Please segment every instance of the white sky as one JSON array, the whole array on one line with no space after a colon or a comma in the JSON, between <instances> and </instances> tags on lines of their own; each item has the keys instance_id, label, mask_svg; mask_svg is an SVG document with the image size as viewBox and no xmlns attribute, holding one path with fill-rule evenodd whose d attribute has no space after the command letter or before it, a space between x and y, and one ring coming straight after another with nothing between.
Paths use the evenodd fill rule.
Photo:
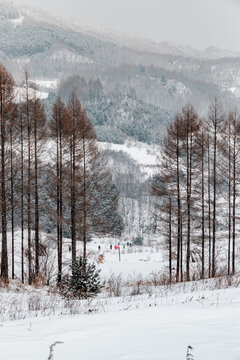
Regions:
<instances>
[{"instance_id":1,"label":"white sky","mask_svg":"<svg viewBox=\"0 0 240 360\"><path fill-rule=\"evenodd\" d=\"M231 49L240 51L240 0L13 0L17 4L26 4L47 10L55 14L59 14L65 17L71 17L101 28L108 29L123 33L127 33L136 36L151 39L158 42L165 41L170 41L181 44L188 45L198 48L203 48L211 45L215 45L222 48Z\"/></svg>"}]
</instances>

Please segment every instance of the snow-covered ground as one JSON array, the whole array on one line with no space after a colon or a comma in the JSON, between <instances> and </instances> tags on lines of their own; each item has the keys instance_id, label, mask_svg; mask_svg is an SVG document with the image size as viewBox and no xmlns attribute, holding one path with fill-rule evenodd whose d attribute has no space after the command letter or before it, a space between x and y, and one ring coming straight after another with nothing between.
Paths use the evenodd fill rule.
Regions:
<instances>
[{"instance_id":1,"label":"snow-covered ground","mask_svg":"<svg viewBox=\"0 0 240 360\"><path fill-rule=\"evenodd\" d=\"M63 342L54 347L53 359L58 360L97 360L113 360L117 359L128 360L179 360L186 359L187 346L191 345L194 349L192 353L195 359L228 360L238 360L240 356L240 289L236 288L221 290L206 290L172 295L168 292L163 296L120 298L110 306L102 304L97 313L93 311L87 314L71 316L50 316L11 322L2 322L0 328L0 347L1 359L8 360L47 360L49 355L49 346L56 342Z\"/></svg>"},{"instance_id":2,"label":"snow-covered ground","mask_svg":"<svg viewBox=\"0 0 240 360\"><path fill-rule=\"evenodd\" d=\"M106 149L110 150L121 151L125 152L138 163L141 165L155 165L155 167L158 163L158 160L157 155L159 155L159 151L160 147L156 145L150 145L143 143L135 141L132 141L128 140L123 144L103 143L105 142L99 143L99 144L102 149Z\"/></svg>"},{"instance_id":3,"label":"snow-covered ground","mask_svg":"<svg viewBox=\"0 0 240 360\"><path fill-rule=\"evenodd\" d=\"M145 277L149 276L153 271L158 271L162 270L164 263L163 256L163 252L151 252L148 248L144 252L132 253L127 252L127 253L123 250L121 254L121 261L119 261L119 257L118 250L115 250L111 253L105 253L105 262L100 266L101 272L103 278L108 278L111 273L117 275L121 274L126 279L130 277L136 277L140 274Z\"/></svg>"},{"instance_id":4,"label":"snow-covered ground","mask_svg":"<svg viewBox=\"0 0 240 360\"><path fill-rule=\"evenodd\" d=\"M101 142L99 144L100 149L104 150L108 150L121 151L127 154L131 158L136 161L136 163L140 165L141 170L149 176L151 176L155 174L157 170L157 167L160 162L160 145L150 145L143 143L131 140L127 140L124 144L117 144Z\"/></svg>"},{"instance_id":5,"label":"snow-covered ground","mask_svg":"<svg viewBox=\"0 0 240 360\"><path fill-rule=\"evenodd\" d=\"M58 79L52 80L35 79L32 81L38 86L41 88L53 90L56 90L58 85L59 80Z\"/></svg>"},{"instance_id":6,"label":"snow-covered ground","mask_svg":"<svg viewBox=\"0 0 240 360\"><path fill-rule=\"evenodd\" d=\"M49 346L57 342L51 359L58 360L97 360L149 360L177 360L186 359L187 345L193 346L194 359L229 360L238 360L240 356L240 280L239 275L202 281L171 285L161 285L151 282L151 274L163 274L166 263L164 251L160 244L156 242L150 246L126 246L127 239L123 240L108 237L99 239L95 238L88 244L89 258L97 260L102 253L104 257L103 262L98 265L101 270L102 281L106 279L105 288L95 299L85 300L64 299L53 289L47 287L37 288L20 285L16 288L16 281L7 288L0 288L0 348L1 360L49 360ZM119 285L123 287L117 297L110 289L109 279L114 275L116 287L120 273L122 278ZM67 263L70 257L67 240L65 241L64 254L64 262ZM120 241L121 250L121 261L119 261L118 250L113 247ZM141 283L137 284L137 279L142 279ZM42 239L45 243L44 237L42 233ZM19 238L18 232L15 239Z\"/></svg>"},{"instance_id":7,"label":"snow-covered ground","mask_svg":"<svg viewBox=\"0 0 240 360\"><path fill-rule=\"evenodd\" d=\"M131 238L119 241L119 239L108 237L104 237L102 238L95 238L92 242L88 244L88 251L91 257L95 260L102 254L104 255L104 260L102 264L99 264L102 279L108 279L113 274L117 276L121 274L124 279L135 278L140 274L144 277L148 276L153 272L163 270L164 266L168 264L164 256L164 252L162 246L155 242L150 244L150 246L127 246L127 243L132 242ZM119 249L115 249L116 244L120 246L120 260L119 257Z\"/></svg>"},{"instance_id":8,"label":"snow-covered ground","mask_svg":"<svg viewBox=\"0 0 240 360\"><path fill-rule=\"evenodd\" d=\"M93 61L89 58L78 54L73 52L66 49L61 49L63 50L58 50L53 53L50 57L53 61L60 60L64 60L71 64L81 63L82 64L93 64Z\"/></svg>"},{"instance_id":9,"label":"snow-covered ground","mask_svg":"<svg viewBox=\"0 0 240 360\"><path fill-rule=\"evenodd\" d=\"M119 275L125 280L139 276L147 277L153 272L162 271L168 266L167 253L164 257L165 252L160 244L153 242L145 246L127 246L128 241L120 240L116 238L109 237L95 238L87 246L89 257L92 261L96 262L101 254L104 256L103 262L98 265L101 272L101 277L103 281L109 279L112 274ZM57 249L54 234L51 236L41 232L41 241L46 247L47 256L41 256L40 261L42 268L48 268L48 272L49 280L55 283L57 272ZM15 231L15 276L20 279L21 269L21 231ZM63 244L63 260L64 268L67 272L71 259L71 240L65 238ZM11 269L11 253L12 249L11 240L11 234L8 232L8 239L9 269ZM24 259L25 276L27 277L28 271L28 260L26 255ZM80 255L83 251L83 244L78 242L77 254ZM120 242L120 262L119 259L119 250L113 247ZM24 247L27 248L27 233L25 233L25 243ZM33 252L33 260L34 262L34 250ZM32 232L32 237L35 235Z\"/></svg>"},{"instance_id":10,"label":"snow-covered ground","mask_svg":"<svg viewBox=\"0 0 240 360\"><path fill-rule=\"evenodd\" d=\"M30 88L29 90L29 94L30 98L34 98L35 96L40 99L43 100L47 98L49 94L47 92L39 91L35 90ZM22 99L24 99L25 93L25 89L21 87L16 87L14 93L15 102L21 102Z\"/></svg>"}]
</instances>

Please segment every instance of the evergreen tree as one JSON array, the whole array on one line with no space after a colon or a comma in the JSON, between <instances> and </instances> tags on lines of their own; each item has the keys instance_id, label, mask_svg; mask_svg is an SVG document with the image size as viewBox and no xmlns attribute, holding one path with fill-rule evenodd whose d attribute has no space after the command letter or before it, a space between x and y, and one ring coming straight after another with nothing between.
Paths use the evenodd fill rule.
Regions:
<instances>
[{"instance_id":1,"label":"evergreen tree","mask_svg":"<svg viewBox=\"0 0 240 360\"><path fill-rule=\"evenodd\" d=\"M80 299L84 299L96 296L101 290L102 286L100 280L100 270L97 270L95 265L91 263L87 262L88 261L81 256L72 262L71 269L71 275L66 275L68 276L63 277L60 290L62 295L66 297L72 297Z\"/></svg>"}]
</instances>

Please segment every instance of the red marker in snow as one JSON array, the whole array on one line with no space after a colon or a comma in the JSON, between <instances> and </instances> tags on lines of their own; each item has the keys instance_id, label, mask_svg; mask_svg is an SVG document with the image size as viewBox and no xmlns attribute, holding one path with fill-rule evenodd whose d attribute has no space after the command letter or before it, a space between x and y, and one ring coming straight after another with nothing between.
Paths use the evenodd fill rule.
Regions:
<instances>
[{"instance_id":1,"label":"red marker in snow","mask_svg":"<svg viewBox=\"0 0 240 360\"><path fill-rule=\"evenodd\" d=\"M120 247L120 246L115 245L114 249L115 248L116 251L118 248L119 252L119 261L121 261Z\"/></svg>"}]
</instances>

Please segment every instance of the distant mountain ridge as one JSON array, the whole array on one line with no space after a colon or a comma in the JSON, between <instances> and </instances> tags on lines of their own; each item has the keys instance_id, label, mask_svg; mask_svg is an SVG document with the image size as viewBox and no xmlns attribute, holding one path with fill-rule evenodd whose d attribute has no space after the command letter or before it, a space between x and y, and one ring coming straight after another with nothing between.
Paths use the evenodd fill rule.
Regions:
<instances>
[{"instance_id":1,"label":"distant mountain ridge","mask_svg":"<svg viewBox=\"0 0 240 360\"><path fill-rule=\"evenodd\" d=\"M87 24L81 21L72 19L70 21L58 16L51 15L45 11L27 6L17 6L11 1L4 1L0 3L0 19L16 19L22 16L28 19L31 19L36 22L45 22L43 23L59 26L74 31L84 33L99 38L105 41L113 42L121 46L126 46L141 51L153 52L162 55L168 55L190 57L195 58L216 59L226 57L236 57L240 56L240 53L229 50L219 48L215 46L210 46L203 50L198 50L189 46L176 44L169 41L165 41L160 43L155 42L148 39L143 39L130 36L125 34L121 34L108 30L104 30Z\"/></svg>"},{"instance_id":2,"label":"distant mountain ridge","mask_svg":"<svg viewBox=\"0 0 240 360\"><path fill-rule=\"evenodd\" d=\"M15 6L13 2L0 2L0 59L12 73L20 84L24 69L28 68L31 78L37 82L40 91L49 92L47 106L50 107L58 91L67 100L72 91L76 89L81 100L91 115L92 120L96 127L99 138L103 141L123 142L128 138L150 143L155 142L159 143L164 135L164 130L181 106L189 102L193 104L201 115L205 115L212 99L217 96L226 104L236 104L240 95L240 58L233 52L212 47L199 51L186 46L181 46L166 42L159 44L147 40L136 39L122 35L100 30L77 21L66 20L58 16L50 15L43 11L26 6ZM51 83L57 86L46 87Z\"/></svg>"}]
</instances>

